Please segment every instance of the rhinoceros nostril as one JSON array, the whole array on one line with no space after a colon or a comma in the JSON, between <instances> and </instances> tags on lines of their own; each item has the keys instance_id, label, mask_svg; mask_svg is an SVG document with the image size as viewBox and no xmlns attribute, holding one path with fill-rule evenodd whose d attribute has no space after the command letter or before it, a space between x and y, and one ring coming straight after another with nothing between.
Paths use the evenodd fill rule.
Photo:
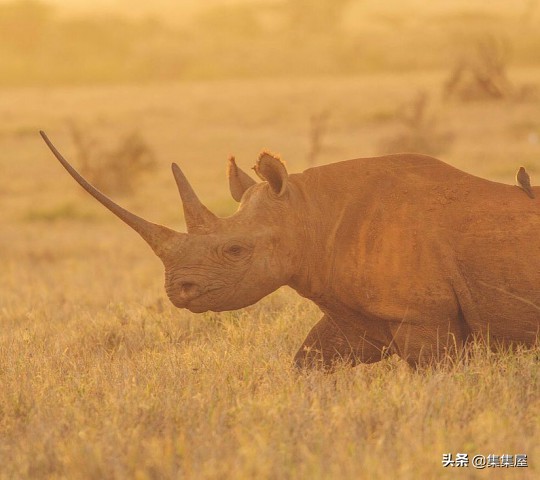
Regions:
<instances>
[{"instance_id":1,"label":"rhinoceros nostril","mask_svg":"<svg viewBox=\"0 0 540 480\"><path fill-rule=\"evenodd\" d=\"M183 297L188 298L196 296L199 292L199 288L195 283L189 282L182 282L179 286L180 292Z\"/></svg>"}]
</instances>

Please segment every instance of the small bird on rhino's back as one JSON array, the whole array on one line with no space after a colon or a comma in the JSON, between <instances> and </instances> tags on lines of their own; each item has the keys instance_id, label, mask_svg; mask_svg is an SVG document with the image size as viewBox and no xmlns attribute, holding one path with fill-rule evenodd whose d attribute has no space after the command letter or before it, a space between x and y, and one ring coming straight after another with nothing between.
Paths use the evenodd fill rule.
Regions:
<instances>
[{"instance_id":1,"label":"small bird on rhino's back","mask_svg":"<svg viewBox=\"0 0 540 480\"><path fill-rule=\"evenodd\" d=\"M530 176L522 165L516 173L516 181L518 186L525 191L530 198L534 200L535 196L532 190L530 180Z\"/></svg>"}]
</instances>

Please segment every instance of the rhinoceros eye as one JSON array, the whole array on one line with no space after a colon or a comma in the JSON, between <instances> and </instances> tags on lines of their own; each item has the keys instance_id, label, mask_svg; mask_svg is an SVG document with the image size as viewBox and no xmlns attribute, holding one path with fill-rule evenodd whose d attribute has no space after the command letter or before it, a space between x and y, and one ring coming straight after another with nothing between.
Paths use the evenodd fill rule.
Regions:
<instances>
[{"instance_id":1,"label":"rhinoceros eye","mask_svg":"<svg viewBox=\"0 0 540 480\"><path fill-rule=\"evenodd\" d=\"M230 260L233 261L247 260L250 256L253 250L252 244L241 240L231 240L222 245L221 250L221 254Z\"/></svg>"},{"instance_id":2,"label":"rhinoceros eye","mask_svg":"<svg viewBox=\"0 0 540 480\"><path fill-rule=\"evenodd\" d=\"M238 257L242 255L245 251L245 249L243 246L236 244L232 244L234 245L227 246L225 249L225 253L229 255L234 257Z\"/></svg>"}]
</instances>

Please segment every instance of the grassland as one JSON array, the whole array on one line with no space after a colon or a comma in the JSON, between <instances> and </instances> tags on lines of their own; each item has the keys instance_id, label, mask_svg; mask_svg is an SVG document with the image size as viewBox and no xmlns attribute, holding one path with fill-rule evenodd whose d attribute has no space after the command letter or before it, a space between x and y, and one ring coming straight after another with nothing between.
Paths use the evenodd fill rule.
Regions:
<instances>
[{"instance_id":1,"label":"grassland","mask_svg":"<svg viewBox=\"0 0 540 480\"><path fill-rule=\"evenodd\" d=\"M539 471L540 404L538 351L492 355L480 347L472 362L413 372L396 359L327 376L321 374L299 375L290 366L294 352L319 315L316 308L288 290L280 290L258 304L239 312L196 315L174 309L167 301L162 286L161 265L139 238L95 204L67 177L38 138L37 130L44 127L67 156L77 160L66 122L73 119L107 143L133 128L138 128L158 158L158 168L142 180L134 194L116 199L151 220L182 229L181 208L169 170L169 162L178 160L205 202L223 216L234 212L223 175L227 154L236 153L239 163L248 168L264 146L282 154L292 172L305 168L308 148L309 114L328 107L332 111L319 160L323 163L378 153L385 138L392 138L402 127L394 113L421 89L430 95L430 112L437 117L441 129L452 131L453 140L441 158L472 173L511 184L517 165L526 163L534 180L539 174L540 145L534 141L540 130L537 102L440 102L439 95L445 73L389 75L287 81L231 81L138 87L79 87L42 90L29 88L4 90L0 119L0 478L451 478L465 473L469 477L537 478ZM528 453L530 468L495 472L441 468L442 452L478 454ZM530 82L538 78L537 70L512 71L515 81Z\"/></svg>"},{"instance_id":2,"label":"grassland","mask_svg":"<svg viewBox=\"0 0 540 480\"><path fill-rule=\"evenodd\" d=\"M292 357L321 312L288 289L281 289L255 305L237 312L197 315L173 308L165 296L161 263L134 233L89 197L63 172L37 134L42 128L76 166L82 163L71 132L74 125L107 151L129 132L138 132L155 155L156 167L142 176L132 193L109 192L119 203L150 220L179 229L184 229L180 203L169 165L178 162L205 203L220 216L230 215L236 209L225 182L225 162L232 153L247 171L263 148L281 154L292 173L316 164L409 149L432 154L472 174L511 185L518 165L525 165L536 185L540 178L540 76L537 2L478 1L428 2L423 0L350 2L338 34L322 37L308 28L298 36L273 21L284 13L265 1L237 7L231 2L212 2L212 9L199 16L193 2L163 2L158 24L139 22L150 4L119 2L116 12L129 18L118 31L112 21L102 27L130 48L106 52L109 36L93 43L100 16L89 17L87 35L65 43L61 35L69 32L89 3L71 2L72 9L40 20L53 23L27 37L24 27L0 32L0 336L0 479L103 479L344 478L351 479L540 478L540 377L539 350L494 353L477 344L471 360L414 371L395 358L369 366L338 370L334 375L300 374L292 369ZM465 53L474 55L478 39L487 32L507 40L514 50L504 66L515 89L531 85L526 96L513 94L499 100L446 98L443 92L455 61ZM474 470L441 467L442 453L528 454L529 468ZM313 149L313 117L325 117L315 160L307 158ZM141 26L150 28L157 43L141 51ZM247 17L260 21L260 32L243 31ZM117 58L142 60L140 72ZM187 70L171 68L188 58ZM142 86L136 72L150 73ZM134 173L127 164L126 182ZM160 77L159 65L170 68Z\"/></svg>"}]
</instances>

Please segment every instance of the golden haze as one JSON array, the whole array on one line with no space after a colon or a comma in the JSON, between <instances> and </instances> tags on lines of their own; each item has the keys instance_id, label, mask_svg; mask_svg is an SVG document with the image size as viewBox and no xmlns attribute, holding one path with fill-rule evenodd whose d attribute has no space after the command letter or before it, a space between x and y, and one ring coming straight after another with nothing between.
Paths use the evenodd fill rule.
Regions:
<instances>
[{"instance_id":1,"label":"golden haze","mask_svg":"<svg viewBox=\"0 0 540 480\"><path fill-rule=\"evenodd\" d=\"M195 315L172 307L165 298L161 266L143 242L75 185L45 147L37 132L42 128L77 167L88 163L87 171L119 203L150 220L182 229L181 209L169 164L178 161L205 203L220 216L233 213L236 204L229 196L224 168L230 154L247 170L265 147L281 154L291 173L315 164L408 149L432 154L467 172L510 184L519 165L526 166L534 186L540 179L539 57L540 9L535 1L350 1L334 2L293 0L280 2L213 2L203 9L195 2L151 2L158 7L151 11L147 2L114 2L114 8L94 2L0 2L0 466L0 478L433 478L452 478L457 472L440 466L443 452L529 454L529 468L504 472L510 478L536 478L539 474L540 401L538 351L493 355L479 345L471 361L414 372L395 359L330 375L298 375L292 368L292 355L320 314L313 306L285 288L241 312ZM126 148L125 139L137 138L139 149ZM477 78L487 69L488 90ZM486 473L467 468L470 477Z\"/></svg>"}]
</instances>

